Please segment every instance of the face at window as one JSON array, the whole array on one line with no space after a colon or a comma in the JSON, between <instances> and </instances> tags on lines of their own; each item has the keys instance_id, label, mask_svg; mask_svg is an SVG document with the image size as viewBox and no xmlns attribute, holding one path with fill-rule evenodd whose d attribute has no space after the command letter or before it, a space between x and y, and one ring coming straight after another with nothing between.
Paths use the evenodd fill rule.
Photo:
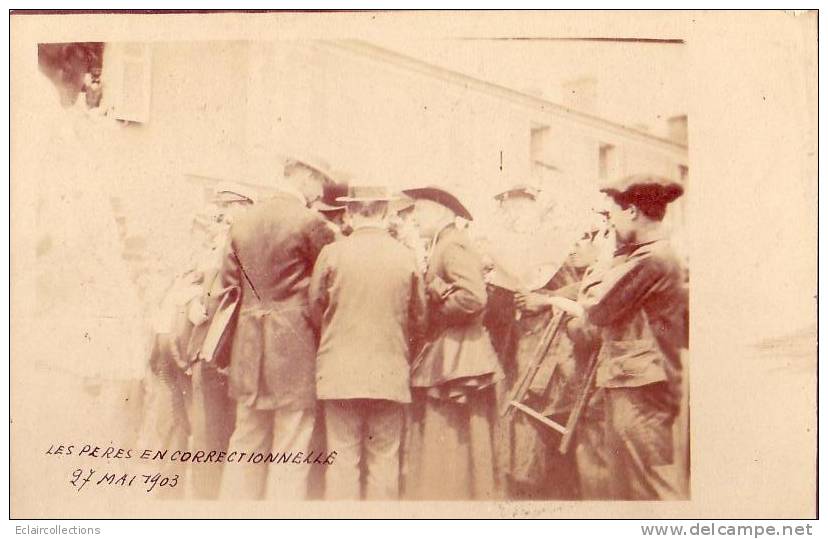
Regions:
<instances>
[{"instance_id":1,"label":"face at window","mask_svg":"<svg viewBox=\"0 0 828 539\"><path fill-rule=\"evenodd\" d=\"M74 105L84 87L84 78L90 66L89 54L83 47L76 44L43 44L38 46L39 65L41 69L58 89L61 105L66 108Z\"/></svg>"}]
</instances>

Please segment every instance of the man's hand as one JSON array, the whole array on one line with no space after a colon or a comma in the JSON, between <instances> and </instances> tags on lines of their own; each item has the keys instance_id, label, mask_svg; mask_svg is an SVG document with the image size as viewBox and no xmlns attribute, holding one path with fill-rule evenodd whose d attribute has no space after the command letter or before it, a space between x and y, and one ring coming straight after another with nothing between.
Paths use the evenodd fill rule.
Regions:
<instances>
[{"instance_id":1,"label":"man's hand","mask_svg":"<svg viewBox=\"0 0 828 539\"><path fill-rule=\"evenodd\" d=\"M198 301L192 301L189 306L188 313L188 319L194 326L198 326L206 322L208 318L206 310L202 303Z\"/></svg>"},{"instance_id":2,"label":"man's hand","mask_svg":"<svg viewBox=\"0 0 828 539\"><path fill-rule=\"evenodd\" d=\"M553 306L564 311L574 317L583 317L585 314L583 306L576 302L560 296L551 296L548 301Z\"/></svg>"},{"instance_id":3,"label":"man's hand","mask_svg":"<svg viewBox=\"0 0 828 539\"><path fill-rule=\"evenodd\" d=\"M451 285L438 276L436 276L427 284L427 292L432 299L433 300L438 302L444 300L451 290Z\"/></svg>"},{"instance_id":4,"label":"man's hand","mask_svg":"<svg viewBox=\"0 0 828 539\"><path fill-rule=\"evenodd\" d=\"M515 292L515 298L517 307L522 311L528 313L537 313L547 309L551 306L548 296L534 292Z\"/></svg>"}]
</instances>

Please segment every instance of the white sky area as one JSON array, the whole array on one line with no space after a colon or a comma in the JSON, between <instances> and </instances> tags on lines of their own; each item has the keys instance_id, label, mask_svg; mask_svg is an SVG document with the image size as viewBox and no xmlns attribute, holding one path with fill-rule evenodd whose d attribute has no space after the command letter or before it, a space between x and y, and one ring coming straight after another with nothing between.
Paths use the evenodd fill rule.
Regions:
<instances>
[{"instance_id":1,"label":"white sky area","mask_svg":"<svg viewBox=\"0 0 828 539\"><path fill-rule=\"evenodd\" d=\"M629 127L647 127L648 133L663 137L667 135L667 118L687 112L686 44L534 40L396 40L391 38L371 41L376 45L454 71L564 105L563 85L576 79L591 78L596 80L595 108L591 111L583 111Z\"/></svg>"}]
</instances>

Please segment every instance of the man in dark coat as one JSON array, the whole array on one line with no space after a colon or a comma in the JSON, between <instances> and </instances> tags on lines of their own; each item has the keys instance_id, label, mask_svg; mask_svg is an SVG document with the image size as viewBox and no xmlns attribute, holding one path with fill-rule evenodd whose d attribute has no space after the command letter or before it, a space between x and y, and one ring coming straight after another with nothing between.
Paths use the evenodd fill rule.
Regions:
<instances>
[{"instance_id":1,"label":"man in dark coat","mask_svg":"<svg viewBox=\"0 0 828 539\"><path fill-rule=\"evenodd\" d=\"M599 334L601 343L594 384L602 391L604 401L610 496L617 499L674 499L687 496L677 489L680 472L673 465L673 424L680 410L682 379L682 351L688 347L687 292L682 265L670 246L661 224L668 204L683 194L683 188L672 180L652 175L632 175L624 178L602 189L612 200L609 218L615 229L619 245L611 264L587 278L578 301L583 314L569 323L569 332L575 335Z\"/></svg>"},{"instance_id":2,"label":"man in dark coat","mask_svg":"<svg viewBox=\"0 0 828 539\"><path fill-rule=\"evenodd\" d=\"M321 249L334 240L334 234L320 215L306 206L322 195L322 186L328 179L323 170L304 162L291 161L286 164L284 181L274 197L257 205L232 225L220 276L221 291L213 296L218 306L203 349L209 358L225 345L229 346L229 394L236 402L236 426L229 445L222 485L222 495L231 498L270 498L301 499L307 495L308 464L251 462L256 453L291 453L291 459L301 451L304 459L309 451L315 420L315 363L317 338L308 318L307 288L314 263Z\"/></svg>"},{"instance_id":3,"label":"man in dark coat","mask_svg":"<svg viewBox=\"0 0 828 539\"><path fill-rule=\"evenodd\" d=\"M359 499L361 495L360 467L364 470L364 497L368 499L395 499L399 497L400 451L403 432L405 405L411 401L409 382L410 363L420 337L424 308L424 290L413 252L391 237L386 228L386 214L390 197L387 189L361 186L350 189L349 196L340 199L347 203L348 220L354 229L350 236L325 247L318 258L309 289L312 317L316 326L320 328L320 344L317 356L317 397L323 403L328 447L337 451L336 465L326 468L326 499Z\"/></svg>"},{"instance_id":4,"label":"man in dark coat","mask_svg":"<svg viewBox=\"0 0 828 539\"><path fill-rule=\"evenodd\" d=\"M403 191L416 200L413 219L423 235L431 240L431 252L428 258L425 280L428 299L428 321L425 345L412 368L412 383L416 401L407 489L411 497L421 499L493 499L496 495L494 432L496 410L494 386L503 376L483 320L487 297L482 260L465 232L455 225L455 216L471 220L471 214L454 196L440 188L427 187Z\"/></svg>"}]
</instances>

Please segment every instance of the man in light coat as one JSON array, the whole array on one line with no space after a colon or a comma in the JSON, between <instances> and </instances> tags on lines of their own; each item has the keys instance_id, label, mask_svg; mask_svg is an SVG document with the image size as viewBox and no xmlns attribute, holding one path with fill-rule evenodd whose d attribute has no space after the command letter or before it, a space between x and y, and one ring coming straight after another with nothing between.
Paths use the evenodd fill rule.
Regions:
<instances>
[{"instance_id":1,"label":"man in light coat","mask_svg":"<svg viewBox=\"0 0 828 539\"><path fill-rule=\"evenodd\" d=\"M326 497L330 499L358 499L363 497L360 484L364 483L364 497L370 499L394 499L399 496L401 439L403 435L405 405L411 401L409 382L409 366L420 335L424 304L424 290L413 252L391 237L386 228L386 216L390 197L387 189L356 186L341 200L347 203L347 216L354 230L350 236L324 248L317 261L309 289L312 317L320 332L320 344L317 356L317 395L324 409L328 449L338 451L336 464L326 469ZM361 464L365 472L364 478L359 477Z\"/></svg>"}]
</instances>

